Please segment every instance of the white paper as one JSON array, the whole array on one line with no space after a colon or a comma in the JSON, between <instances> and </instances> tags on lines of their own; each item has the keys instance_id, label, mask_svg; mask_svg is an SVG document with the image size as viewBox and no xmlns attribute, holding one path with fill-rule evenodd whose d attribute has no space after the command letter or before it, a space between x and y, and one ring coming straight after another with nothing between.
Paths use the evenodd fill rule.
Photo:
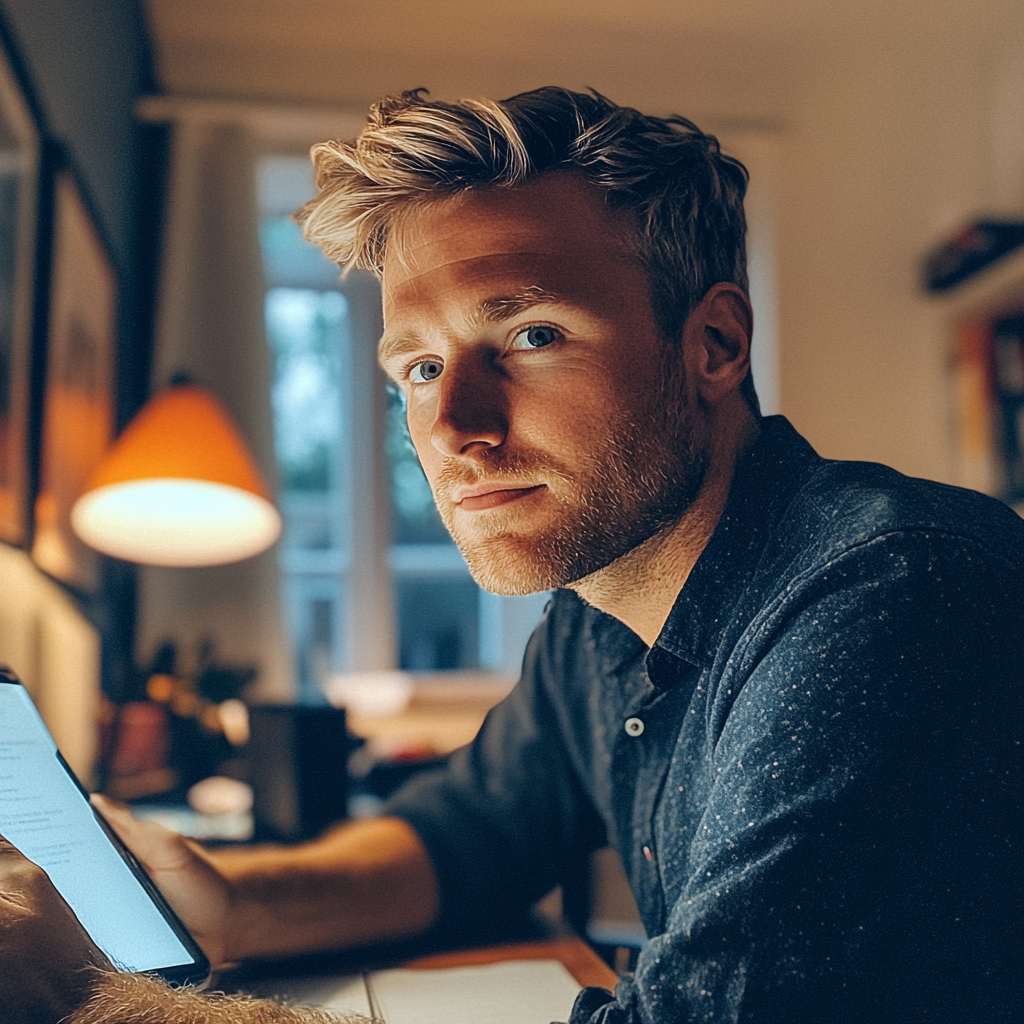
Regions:
<instances>
[{"instance_id":1,"label":"white paper","mask_svg":"<svg viewBox=\"0 0 1024 1024\"><path fill-rule=\"evenodd\" d=\"M436 970L413 970L405 969L376 972L368 977L373 997L386 1024L547 1024L568 1019L580 986L558 960L512 960L489 965L456 967Z\"/></svg>"},{"instance_id":2,"label":"white paper","mask_svg":"<svg viewBox=\"0 0 1024 1024\"><path fill-rule=\"evenodd\" d=\"M363 974L279 979L275 981L260 982L246 988L250 994L264 998L277 998L293 1006L308 1006L337 1011L354 1011L370 1017L370 1007Z\"/></svg>"}]
</instances>

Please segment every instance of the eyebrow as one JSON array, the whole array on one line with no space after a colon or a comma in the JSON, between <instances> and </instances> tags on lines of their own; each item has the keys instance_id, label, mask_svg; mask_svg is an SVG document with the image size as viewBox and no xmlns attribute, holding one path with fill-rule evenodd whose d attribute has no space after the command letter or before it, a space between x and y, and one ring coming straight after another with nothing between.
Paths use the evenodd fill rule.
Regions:
<instances>
[{"instance_id":1,"label":"eyebrow","mask_svg":"<svg viewBox=\"0 0 1024 1024\"><path fill-rule=\"evenodd\" d=\"M483 301L479 309L480 318L487 323L501 323L518 315L531 307L541 304L559 303L563 300L559 295L538 285L530 285L507 295L490 298Z\"/></svg>"},{"instance_id":2,"label":"eyebrow","mask_svg":"<svg viewBox=\"0 0 1024 1024\"><path fill-rule=\"evenodd\" d=\"M416 338L409 336L389 336L386 332L381 338L378 344L378 362L382 368L387 369L387 363L399 358L408 352L415 351L421 347L421 342Z\"/></svg>"},{"instance_id":3,"label":"eyebrow","mask_svg":"<svg viewBox=\"0 0 1024 1024\"><path fill-rule=\"evenodd\" d=\"M506 295L492 297L484 300L476 310L475 319L484 323L499 324L515 317L536 305L547 304L556 304L563 301L561 296L538 285L529 285ZM407 352L419 349L423 345L420 340L412 336L389 336L386 332L379 342L378 359L382 365L399 357Z\"/></svg>"}]
</instances>

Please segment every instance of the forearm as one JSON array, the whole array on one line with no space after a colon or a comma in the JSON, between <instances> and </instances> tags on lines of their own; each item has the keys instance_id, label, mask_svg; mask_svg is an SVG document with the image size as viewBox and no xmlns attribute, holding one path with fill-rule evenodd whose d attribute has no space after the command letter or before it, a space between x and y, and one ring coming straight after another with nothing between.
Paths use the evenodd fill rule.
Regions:
<instances>
[{"instance_id":1,"label":"forearm","mask_svg":"<svg viewBox=\"0 0 1024 1024\"><path fill-rule=\"evenodd\" d=\"M98 972L90 997L68 1020L68 1024L198 1024L373 1024L369 1019L355 1013L331 1013L309 1008L293 1008L268 1000L258 1000L240 996L202 995L186 990L173 990L160 982L144 976Z\"/></svg>"},{"instance_id":2,"label":"forearm","mask_svg":"<svg viewBox=\"0 0 1024 1024\"><path fill-rule=\"evenodd\" d=\"M314 841L295 847L269 847L216 851L210 856L229 882L231 891L226 940L226 960L286 955L300 952L342 948L414 934L428 927L437 917L439 902L437 881L427 852L415 830L399 818L379 818L345 824Z\"/></svg>"}]
</instances>

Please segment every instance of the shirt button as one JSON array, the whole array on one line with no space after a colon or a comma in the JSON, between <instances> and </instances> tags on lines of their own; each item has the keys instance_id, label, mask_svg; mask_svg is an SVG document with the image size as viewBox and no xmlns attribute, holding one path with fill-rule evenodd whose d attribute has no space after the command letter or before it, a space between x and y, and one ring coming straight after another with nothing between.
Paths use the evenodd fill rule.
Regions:
<instances>
[{"instance_id":1,"label":"shirt button","mask_svg":"<svg viewBox=\"0 0 1024 1024\"><path fill-rule=\"evenodd\" d=\"M644 723L641 719L634 717L627 719L624 725L625 730L630 737L639 737L643 732L645 727Z\"/></svg>"},{"instance_id":2,"label":"shirt button","mask_svg":"<svg viewBox=\"0 0 1024 1024\"><path fill-rule=\"evenodd\" d=\"M654 862L654 856L652 851L649 846L645 845L641 848L645 858L649 862Z\"/></svg>"}]
</instances>

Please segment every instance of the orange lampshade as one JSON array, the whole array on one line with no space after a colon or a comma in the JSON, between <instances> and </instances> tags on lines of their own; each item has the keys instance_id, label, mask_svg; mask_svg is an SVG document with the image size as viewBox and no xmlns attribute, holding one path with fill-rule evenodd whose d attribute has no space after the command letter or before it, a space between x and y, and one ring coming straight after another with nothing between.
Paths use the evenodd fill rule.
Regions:
<instances>
[{"instance_id":1,"label":"orange lampshade","mask_svg":"<svg viewBox=\"0 0 1024 1024\"><path fill-rule=\"evenodd\" d=\"M268 548L281 535L281 519L253 457L225 410L210 391L192 384L174 385L155 396L137 415L104 458L70 513L73 529L86 544L109 555L144 564L170 566L201 566L223 564L248 558Z\"/></svg>"}]
</instances>

